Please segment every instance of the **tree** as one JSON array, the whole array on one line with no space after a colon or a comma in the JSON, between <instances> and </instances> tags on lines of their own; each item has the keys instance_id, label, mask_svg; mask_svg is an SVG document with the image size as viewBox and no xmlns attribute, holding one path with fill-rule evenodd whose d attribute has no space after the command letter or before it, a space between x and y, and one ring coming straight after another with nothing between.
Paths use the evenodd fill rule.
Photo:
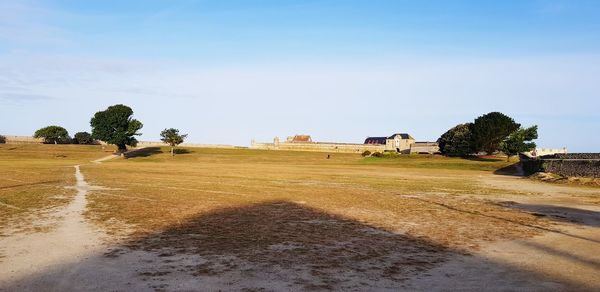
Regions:
<instances>
[{"instance_id":1,"label":"tree","mask_svg":"<svg viewBox=\"0 0 600 292\"><path fill-rule=\"evenodd\" d=\"M485 115L478 117L474 122L471 128L473 137L473 145L475 151L484 151L488 154L491 154L498 149L500 143L516 130L520 128L520 124L516 123L513 119L499 112L492 112Z\"/></svg>"},{"instance_id":2,"label":"tree","mask_svg":"<svg viewBox=\"0 0 600 292\"><path fill-rule=\"evenodd\" d=\"M94 142L95 142L90 133L86 132L79 132L74 135L73 142L75 144L94 144Z\"/></svg>"},{"instance_id":3,"label":"tree","mask_svg":"<svg viewBox=\"0 0 600 292\"><path fill-rule=\"evenodd\" d=\"M466 123L464 124L460 124L450 129L440 137L437 141L439 145L440 151L444 154L450 156L465 156L470 154L474 152L473 149L472 133L471 129L473 125L472 123Z\"/></svg>"},{"instance_id":4,"label":"tree","mask_svg":"<svg viewBox=\"0 0 600 292\"><path fill-rule=\"evenodd\" d=\"M69 143L70 139L68 132L65 128L56 125L52 125L37 130L34 134L34 138L43 138L45 143L51 143L55 144L64 143Z\"/></svg>"},{"instance_id":5,"label":"tree","mask_svg":"<svg viewBox=\"0 0 600 292\"><path fill-rule=\"evenodd\" d=\"M0 135L0 144L5 144L6 142L6 137L2 135Z\"/></svg>"},{"instance_id":6,"label":"tree","mask_svg":"<svg viewBox=\"0 0 600 292\"><path fill-rule=\"evenodd\" d=\"M535 143L530 141L538 138L537 128L539 128L535 125L528 128L520 128L512 133L503 141L499 144L499 149L507 155L507 162L511 156L516 155L522 152L526 152L535 149L536 145Z\"/></svg>"},{"instance_id":7,"label":"tree","mask_svg":"<svg viewBox=\"0 0 600 292\"><path fill-rule=\"evenodd\" d=\"M170 129L165 129L160 133L161 139L161 141L165 142L171 146L171 155L174 156L174 147L182 143L187 136L187 134L179 134L179 130L174 128L168 128Z\"/></svg>"},{"instance_id":8,"label":"tree","mask_svg":"<svg viewBox=\"0 0 600 292\"><path fill-rule=\"evenodd\" d=\"M140 121L132 118L133 111L129 106L118 104L109 107L105 110L96 113L90 122L92 129L92 138L106 142L117 146L119 152L123 152L127 150L127 145L134 147L137 145L137 141L135 137L142 134L137 132L144 126Z\"/></svg>"}]
</instances>

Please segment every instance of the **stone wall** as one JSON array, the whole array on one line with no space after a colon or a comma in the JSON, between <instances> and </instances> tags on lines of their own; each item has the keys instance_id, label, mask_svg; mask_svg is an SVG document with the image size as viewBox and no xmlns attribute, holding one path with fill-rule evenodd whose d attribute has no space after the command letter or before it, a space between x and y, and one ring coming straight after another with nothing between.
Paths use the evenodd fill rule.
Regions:
<instances>
[{"instance_id":1,"label":"stone wall","mask_svg":"<svg viewBox=\"0 0 600 292\"><path fill-rule=\"evenodd\" d=\"M600 159L600 153L571 153L565 154L567 153L563 154L556 154L552 156L553 158L562 159Z\"/></svg>"},{"instance_id":2,"label":"stone wall","mask_svg":"<svg viewBox=\"0 0 600 292\"><path fill-rule=\"evenodd\" d=\"M562 148L536 148L535 151L524 152L523 154L524 154L530 157L538 157L550 155L559 154L564 154L568 153L568 151L566 147Z\"/></svg>"},{"instance_id":3,"label":"stone wall","mask_svg":"<svg viewBox=\"0 0 600 292\"><path fill-rule=\"evenodd\" d=\"M437 143L431 142L417 142L410 145L410 153L413 154L427 153L430 154L439 153L440 151L439 146Z\"/></svg>"},{"instance_id":4,"label":"stone wall","mask_svg":"<svg viewBox=\"0 0 600 292\"><path fill-rule=\"evenodd\" d=\"M236 147L232 145L218 144L207 144L187 143L183 143L179 145L176 147L185 148L222 148L229 149L236 148ZM162 142L148 141L138 141L138 145L134 148L151 147L165 147L169 146L169 145Z\"/></svg>"},{"instance_id":5,"label":"stone wall","mask_svg":"<svg viewBox=\"0 0 600 292\"><path fill-rule=\"evenodd\" d=\"M39 144L43 143L43 139L39 138L34 138L30 136L6 136L6 144ZM182 143L177 147L202 148L234 148L236 147L231 145L217 144L206 144L186 143ZM164 147L169 146L163 142L149 141L139 141L137 146L133 148L152 147ZM99 144L106 145L105 142L100 141Z\"/></svg>"},{"instance_id":6,"label":"stone wall","mask_svg":"<svg viewBox=\"0 0 600 292\"><path fill-rule=\"evenodd\" d=\"M531 174L537 172L546 172L556 174L567 177L589 177L600 178L600 153L574 153L570 154L557 154L537 159L530 159L523 155L522 158L521 163L526 174Z\"/></svg>"},{"instance_id":7,"label":"stone wall","mask_svg":"<svg viewBox=\"0 0 600 292\"><path fill-rule=\"evenodd\" d=\"M386 146L384 145L361 144L333 143L285 143L287 142L279 143L260 143L252 142L251 149L276 150L301 151L329 152L336 153L361 153L365 151L376 152L381 152L385 151Z\"/></svg>"},{"instance_id":8,"label":"stone wall","mask_svg":"<svg viewBox=\"0 0 600 292\"><path fill-rule=\"evenodd\" d=\"M600 159L558 159L556 160L543 160L541 165L541 169L546 172L557 174L562 176L571 177L589 177L600 178Z\"/></svg>"},{"instance_id":9,"label":"stone wall","mask_svg":"<svg viewBox=\"0 0 600 292\"><path fill-rule=\"evenodd\" d=\"M30 136L23 136L5 135L6 139L6 144L39 144L43 143L43 139L41 138L34 138Z\"/></svg>"}]
</instances>

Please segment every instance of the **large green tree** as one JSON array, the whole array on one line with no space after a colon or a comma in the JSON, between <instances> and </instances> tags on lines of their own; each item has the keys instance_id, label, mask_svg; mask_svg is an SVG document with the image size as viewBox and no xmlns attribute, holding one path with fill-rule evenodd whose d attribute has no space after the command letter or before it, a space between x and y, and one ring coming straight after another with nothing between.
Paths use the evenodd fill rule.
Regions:
<instances>
[{"instance_id":1,"label":"large green tree","mask_svg":"<svg viewBox=\"0 0 600 292\"><path fill-rule=\"evenodd\" d=\"M450 129L439 138L437 142L438 142L440 150L444 154L450 156L465 156L473 153L472 133L471 130L473 123L466 123L464 124L460 124Z\"/></svg>"},{"instance_id":2,"label":"large green tree","mask_svg":"<svg viewBox=\"0 0 600 292\"><path fill-rule=\"evenodd\" d=\"M499 112L492 112L476 118L471 128L473 137L473 142L474 150L479 151L484 151L489 154L491 154L498 150L500 143L508 137L513 132L520 128L520 124L516 123L513 119Z\"/></svg>"},{"instance_id":3,"label":"large green tree","mask_svg":"<svg viewBox=\"0 0 600 292\"><path fill-rule=\"evenodd\" d=\"M537 139L538 135L537 131L538 127L534 125L534 126L527 128L520 128L512 133L503 141L499 144L499 149L507 155L507 162L511 156L516 155L520 153L530 151L535 149L536 145L532 140Z\"/></svg>"},{"instance_id":4,"label":"large green tree","mask_svg":"<svg viewBox=\"0 0 600 292\"><path fill-rule=\"evenodd\" d=\"M65 128L56 125L52 125L37 130L34 134L33 138L43 138L45 143L57 144L61 143L70 143L70 138L68 132Z\"/></svg>"},{"instance_id":5,"label":"large green tree","mask_svg":"<svg viewBox=\"0 0 600 292\"><path fill-rule=\"evenodd\" d=\"M142 134L138 132L144 125L139 121L132 118L133 111L130 107L120 104L116 105L110 106L105 110L96 113L90 122L92 129L92 138L106 142L117 146L119 151L122 152L126 151L127 145L135 147L138 143L135 137Z\"/></svg>"},{"instance_id":6,"label":"large green tree","mask_svg":"<svg viewBox=\"0 0 600 292\"><path fill-rule=\"evenodd\" d=\"M161 139L161 141L165 142L171 146L171 155L174 156L174 148L178 145L182 143L187 136L187 134L179 134L179 130L174 128L168 128L170 129L165 129L160 133Z\"/></svg>"}]
</instances>

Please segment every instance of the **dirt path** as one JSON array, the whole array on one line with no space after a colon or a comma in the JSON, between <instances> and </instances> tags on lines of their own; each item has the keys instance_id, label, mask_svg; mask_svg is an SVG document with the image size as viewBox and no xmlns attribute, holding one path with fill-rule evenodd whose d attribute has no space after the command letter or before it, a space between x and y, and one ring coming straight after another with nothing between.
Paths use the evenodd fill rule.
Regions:
<instances>
[{"instance_id":1,"label":"dirt path","mask_svg":"<svg viewBox=\"0 0 600 292\"><path fill-rule=\"evenodd\" d=\"M23 234L18 234L0 239L1 250L4 256L0 262L0 288L35 274L52 270L55 266L67 263L75 263L85 259L91 253L101 248L102 233L96 230L84 220L83 215L86 205L86 193L93 188L87 184L78 166L75 166L76 186L77 194L71 203L65 208L57 212L56 216L50 218L61 218L57 227L48 232L43 232Z\"/></svg>"}]
</instances>

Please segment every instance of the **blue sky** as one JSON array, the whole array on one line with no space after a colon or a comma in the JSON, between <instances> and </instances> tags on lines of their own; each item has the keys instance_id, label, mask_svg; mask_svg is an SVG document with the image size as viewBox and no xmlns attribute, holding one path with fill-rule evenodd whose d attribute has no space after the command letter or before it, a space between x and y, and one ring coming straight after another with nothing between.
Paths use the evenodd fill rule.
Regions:
<instances>
[{"instance_id":1,"label":"blue sky","mask_svg":"<svg viewBox=\"0 0 600 292\"><path fill-rule=\"evenodd\" d=\"M408 132L420 140L434 140L450 127L491 111L502 111L526 126L538 124L540 133L539 145L545 147L567 147L572 151L600 151L600 138L594 136L600 126L600 53L600 1L232 1L18 1L0 0L0 133L27 135L48 124L62 125L72 133L89 130L89 120L93 113L115 103L129 104L144 124L142 140L156 140L164 127L176 127L189 134L189 142L248 145L251 139L267 141L274 137L305 133L320 141L360 142L366 137Z\"/></svg>"}]
</instances>

